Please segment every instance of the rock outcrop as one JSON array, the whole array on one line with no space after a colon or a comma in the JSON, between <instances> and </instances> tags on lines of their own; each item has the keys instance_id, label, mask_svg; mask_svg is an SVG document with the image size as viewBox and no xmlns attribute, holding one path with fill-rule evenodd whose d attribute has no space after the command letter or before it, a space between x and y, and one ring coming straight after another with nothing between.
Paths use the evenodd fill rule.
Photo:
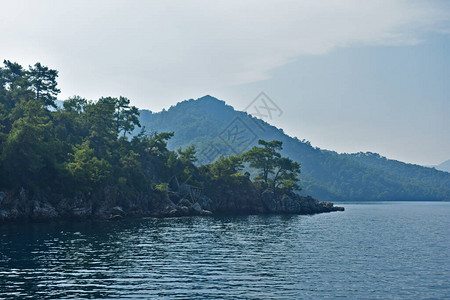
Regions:
<instances>
[{"instance_id":1,"label":"rock outcrop","mask_svg":"<svg viewBox=\"0 0 450 300\"><path fill-rule=\"evenodd\" d=\"M70 197L52 193L50 190L37 194L32 195L22 188L19 193L0 191L0 223L19 221L27 221L38 222L63 219L92 219L119 220L130 217L152 216L157 217L198 216L207 216L221 214L311 214L345 210L341 207L335 207L331 202L321 202L309 196L305 197L295 194L280 196L268 191L261 194L249 185L231 189L216 187L213 193L207 191L194 197L186 190L161 194L156 193L152 195L136 193L131 197L123 197L119 192L107 187L94 193L78 193Z\"/></svg>"}]
</instances>

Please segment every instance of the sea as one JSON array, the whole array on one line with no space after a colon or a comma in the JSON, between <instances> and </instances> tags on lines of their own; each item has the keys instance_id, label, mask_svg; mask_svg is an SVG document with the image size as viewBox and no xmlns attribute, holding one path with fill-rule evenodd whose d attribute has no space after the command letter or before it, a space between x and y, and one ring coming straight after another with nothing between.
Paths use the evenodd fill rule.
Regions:
<instances>
[{"instance_id":1,"label":"sea","mask_svg":"<svg viewBox=\"0 0 450 300\"><path fill-rule=\"evenodd\" d=\"M361 202L357 203L339 203L346 211L312 215L258 215L131 219L119 221L82 221L0 225L0 299L67 299L72 298L109 299L113 298L148 299L389 299L450 299L450 202Z\"/></svg>"}]
</instances>

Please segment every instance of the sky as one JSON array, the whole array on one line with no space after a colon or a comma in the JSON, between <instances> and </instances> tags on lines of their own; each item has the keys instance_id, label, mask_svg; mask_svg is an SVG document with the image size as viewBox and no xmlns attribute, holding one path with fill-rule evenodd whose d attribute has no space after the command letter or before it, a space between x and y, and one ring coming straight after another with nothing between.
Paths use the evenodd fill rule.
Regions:
<instances>
[{"instance_id":1,"label":"sky","mask_svg":"<svg viewBox=\"0 0 450 300\"><path fill-rule=\"evenodd\" d=\"M426 165L436 165L450 158L450 1L385 0L373 1L350 0L328 1L137 1L69 1L0 1L0 58L15 61L25 66L39 62L59 71L60 100L77 94L91 100L104 96L127 96L136 107L159 111L186 99L197 98L208 94L225 101L241 111L263 90L283 111L282 115L267 121L293 136L308 140L315 146L340 152L372 151L402 161Z\"/></svg>"}]
</instances>

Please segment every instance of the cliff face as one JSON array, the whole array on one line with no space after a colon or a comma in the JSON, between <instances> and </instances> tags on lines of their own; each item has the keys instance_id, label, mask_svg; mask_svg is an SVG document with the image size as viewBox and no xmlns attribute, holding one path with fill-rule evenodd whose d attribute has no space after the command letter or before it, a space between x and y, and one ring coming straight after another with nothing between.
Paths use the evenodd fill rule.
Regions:
<instances>
[{"instance_id":1,"label":"cliff face","mask_svg":"<svg viewBox=\"0 0 450 300\"><path fill-rule=\"evenodd\" d=\"M150 195L136 192L132 197L122 197L120 193L109 187L99 190L94 193L79 193L71 197L67 197L52 193L50 189L48 191L32 195L23 189L17 192L0 192L0 223L19 221L25 222L29 221L36 222L54 220L81 219L92 219L115 220L130 217L142 217L147 216L160 217L229 214L266 214L271 213L310 214L343 210L343 208L335 207L332 203L319 201L310 197L305 197L293 194L289 196L279 196L269 192L260 194L249 185L239 190L223 188L219 185L212 195L210 189L194 193L189 185L177 191L165 194L157 193Z\"/></svg>"},{"instance_id":2,"label":"cliff face","mask_svg":"<svg viewBox=\"0 0 450 300\"><path fill-rule=\"evenodd\" d=\"M112 188L107 187L94 193L78 193L70 197L65 196L53 193L50 189L40 193L31 194L23 188L17 192L0 192L0 223L12 221L42 221L62 219L107 219L117 215L122 216L143 216L148 215L155 210L152 206L160 202L160 199L143 194L136 193L131 197L124 198Z\"/></svg>"}]
</instances>

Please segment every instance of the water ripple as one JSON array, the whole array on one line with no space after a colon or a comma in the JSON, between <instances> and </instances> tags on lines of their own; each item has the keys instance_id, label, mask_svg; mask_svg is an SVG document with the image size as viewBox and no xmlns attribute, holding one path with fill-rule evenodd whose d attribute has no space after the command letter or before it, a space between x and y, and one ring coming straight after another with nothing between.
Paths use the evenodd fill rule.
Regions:
<instances>
[{"instance_id":1,"label":"water ripple","mask_svg":"<svg viewBox=\"0 0 450 300\"><path fill-rule=\"evenodd\" d=\"M232 299L240 298L251 299L336 298L450 298L450 240L450 205L446 203L382 203L374 205L346 204L346 212L307 216L268 216L204 217L134 220L115 223L99 222L10 225L0 227L0 298L145 298L152 297L176 299L197 298Z\"/></svg>"}]
</instances>

